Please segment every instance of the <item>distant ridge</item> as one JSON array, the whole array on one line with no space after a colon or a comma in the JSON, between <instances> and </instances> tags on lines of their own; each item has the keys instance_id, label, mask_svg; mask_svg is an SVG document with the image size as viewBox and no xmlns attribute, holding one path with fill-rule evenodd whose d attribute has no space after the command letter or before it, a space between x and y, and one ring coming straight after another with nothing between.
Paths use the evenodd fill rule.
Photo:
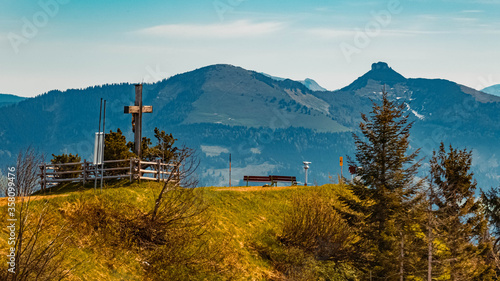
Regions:
<instances>
[{"instance_id":1,"label":"distant ridge","mask_svg":"<svg viewBox=\"0 0 500 281\"><path fill-rule=\"evenodd\" d=\"M497 96L500 96L500 84L498 84L482 89L481 91L485 93Z\"/></svg>"},{"instance_id":2,"label":"distant ridge","mask_svg":"<svg viewBox=\"0 0 500 281\"><path fill-rule=\"evenodd\" d=\"M308 78L304 79L306 80L300 80L295 82L299 82L305 86L310 90L315 91L326 91L328 90L324 88L318 84L315 80ZM284 78L273 76L262 72L258 72L261 74L268 77L273 79L277 81L283 81L288 79L286 78Z\"/></svg>"},{"instance_id":3,"label":"distant ridge","mask_svg":"<svg viewBox=\"0 0 500 281\"><path fill-rule=\"evenodd\" d=\"M3 107L11 105L17 103L26 99L25 97L22 97L10 94L0 94L0 107Z\"/></svg>"}]
</instances>

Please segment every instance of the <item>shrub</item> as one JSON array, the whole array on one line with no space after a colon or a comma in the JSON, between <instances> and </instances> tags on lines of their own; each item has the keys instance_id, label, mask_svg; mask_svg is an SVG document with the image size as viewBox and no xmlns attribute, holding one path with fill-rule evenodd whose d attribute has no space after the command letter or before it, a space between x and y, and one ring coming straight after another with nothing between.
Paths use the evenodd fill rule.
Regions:
<instances>
[{"instance_id":1,"label":"shrub","mask_svg":"<svg viewBox=\"0 0 500 281\"><path fill-rule=\"evenodd\" d=\"M292 206L291 210L285 217L283 225L283 233L279 239L286 245L294 246L314 255L316 259L325 260L342 261L349 257L350 245L354 237L349 226L334 209L330 201L318 196L319 194L313 193L302 197L297 196L292 199Z\"/></svg>"}]
</instances>

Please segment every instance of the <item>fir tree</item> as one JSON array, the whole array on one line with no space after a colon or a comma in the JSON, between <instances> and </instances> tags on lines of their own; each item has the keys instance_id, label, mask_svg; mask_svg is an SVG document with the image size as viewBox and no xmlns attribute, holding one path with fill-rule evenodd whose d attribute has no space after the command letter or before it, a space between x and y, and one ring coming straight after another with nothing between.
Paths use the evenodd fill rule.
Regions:
<instances>
[{"instance_id":1,"label":"fir tree","mask_svg":"<svg viewBox=\"0 0 500 281\"><path fill-rule=\"evenodd\" d=\"M361 218L350 217L350 221L358 225L361 231L361 238L358 244L360 251L366 253L361 261L366 261L364 269L370 273L374 280L402 280L406 274L405 266L405 242L410 236L412 213L412 207L416 192L415 175L420 164L416 159L419 150L409 153L409 140L412 123L408 121L409 116L404 113L405 105L390 101L384 90L381 104L373 103L373 108L369 116L362 114L362 121L359 126L363 137L353 134L357 151L356 156L356 161L351 161L351 165L358 166L357 178L349 187L355 195L359 197L361 203L346 201L353 210L363 214Z\"/></svg>"},{"instance_id":2,"label":"fir tree","mask_svg":"<svg viewBox=\"0 0 500 281\"><path fill-rule=\"evenodd\" d=\"M104 160L117 160L128 159L135 156L133 153L129 151L129 147L127 145L126 139L119 127L115 133L110 129L110 133L105 135Z\"/></svg>"},{"instance_id":3,"label":"fir tree","mask_svg":"<svg viewBox=\"0 0 500 281\"><path fill-rule=\"evenodd\" d=\"M51 159L51 164L56 164L79 163L81 161L81 157L78 154L74 155L70 153L71 154L64 154L58 155L52 154L53 159ZM73 165L69 165L59 166L57 168L58 173L59 172L80 171L82 169L81 164L77 164ZM57 179L61 179L76 178L79 176L80 172L75 172L77 173L71 173L55 175L56 180Z\"/></svg>"},{"instance_id":4,"label":"fir tree","mask_svg":"<svg viewBox=\"0 0 500 281\"><path fill-rule=\"evenodd\" d=\"M105 135L104 160L123 160L131 158L136 157L134 153L130 152L127 146L126 137L122 133L122 131L118 128L116 132L110 131L110 133ZM131 164L128 162L120 162L116 163L109 163L105 164L105 168L123 168L128 166ZM116 175L124 172L122 169L117 171L109 171L105 173L108 175Z\"/></svg>"},{"instance_id":5,"label":"fir tree","mask_svg":"<svg viewBox=\"0 0 500 281\"><path fill-rule=\"evenodd\" d=\"M448 153L442 142L438 152L434 152L430 162L430 183L433 191L431 201L436 222L434 227L437 243L442 244L440 253L434 256L439 265L439 271L434 274L452 280L493 280L493 263L487 258L491 251L487 235L487 223L484 211L474 196L477 186L471 171L472 157L472 151L454 149L450 144Z\"/></svg>"}]
</instances>

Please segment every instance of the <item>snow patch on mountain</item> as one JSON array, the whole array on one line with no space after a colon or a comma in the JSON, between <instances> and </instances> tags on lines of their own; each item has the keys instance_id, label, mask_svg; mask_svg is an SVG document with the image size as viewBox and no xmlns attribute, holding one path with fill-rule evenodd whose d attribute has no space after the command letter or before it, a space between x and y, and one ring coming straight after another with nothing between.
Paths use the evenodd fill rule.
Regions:
<instances>
[{"instance_id":1,"label":"snow patch on mountain","mask_svg":"<svg viewBox=\"0 0 500 281\"><path fill-rule=\"evenodd\" d=\"M411 111L415 116L421 120L424 120L425 118L425 116L420 114L416 111L412 109L411 108L409 104L405 103L407 107L407 110Z\"/></svg>"}]
</instances>

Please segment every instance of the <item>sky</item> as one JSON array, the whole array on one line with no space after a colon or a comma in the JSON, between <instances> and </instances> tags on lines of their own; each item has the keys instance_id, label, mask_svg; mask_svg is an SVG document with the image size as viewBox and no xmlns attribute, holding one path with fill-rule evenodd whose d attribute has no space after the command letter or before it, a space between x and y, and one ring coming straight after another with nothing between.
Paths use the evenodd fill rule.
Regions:
<instances>
[{"instance_id":1,"label":"sky","mask_svg":"<svg viewBox=\"0 0 500 281\"><path fill-rule=\"evenodd\" d=\"M0 0L0 93L31 97L56 89L84 88L89 86L125 82L152 82L212 64L230 64L276 76L299 80L311 78L330 91L347 85L370 69L371 63L383 61L407 78L439 78L446 79L478 89L500 83L500 0L338 0L285 1L281 0L119 0Z\"/></svg>"}]
</instances>

